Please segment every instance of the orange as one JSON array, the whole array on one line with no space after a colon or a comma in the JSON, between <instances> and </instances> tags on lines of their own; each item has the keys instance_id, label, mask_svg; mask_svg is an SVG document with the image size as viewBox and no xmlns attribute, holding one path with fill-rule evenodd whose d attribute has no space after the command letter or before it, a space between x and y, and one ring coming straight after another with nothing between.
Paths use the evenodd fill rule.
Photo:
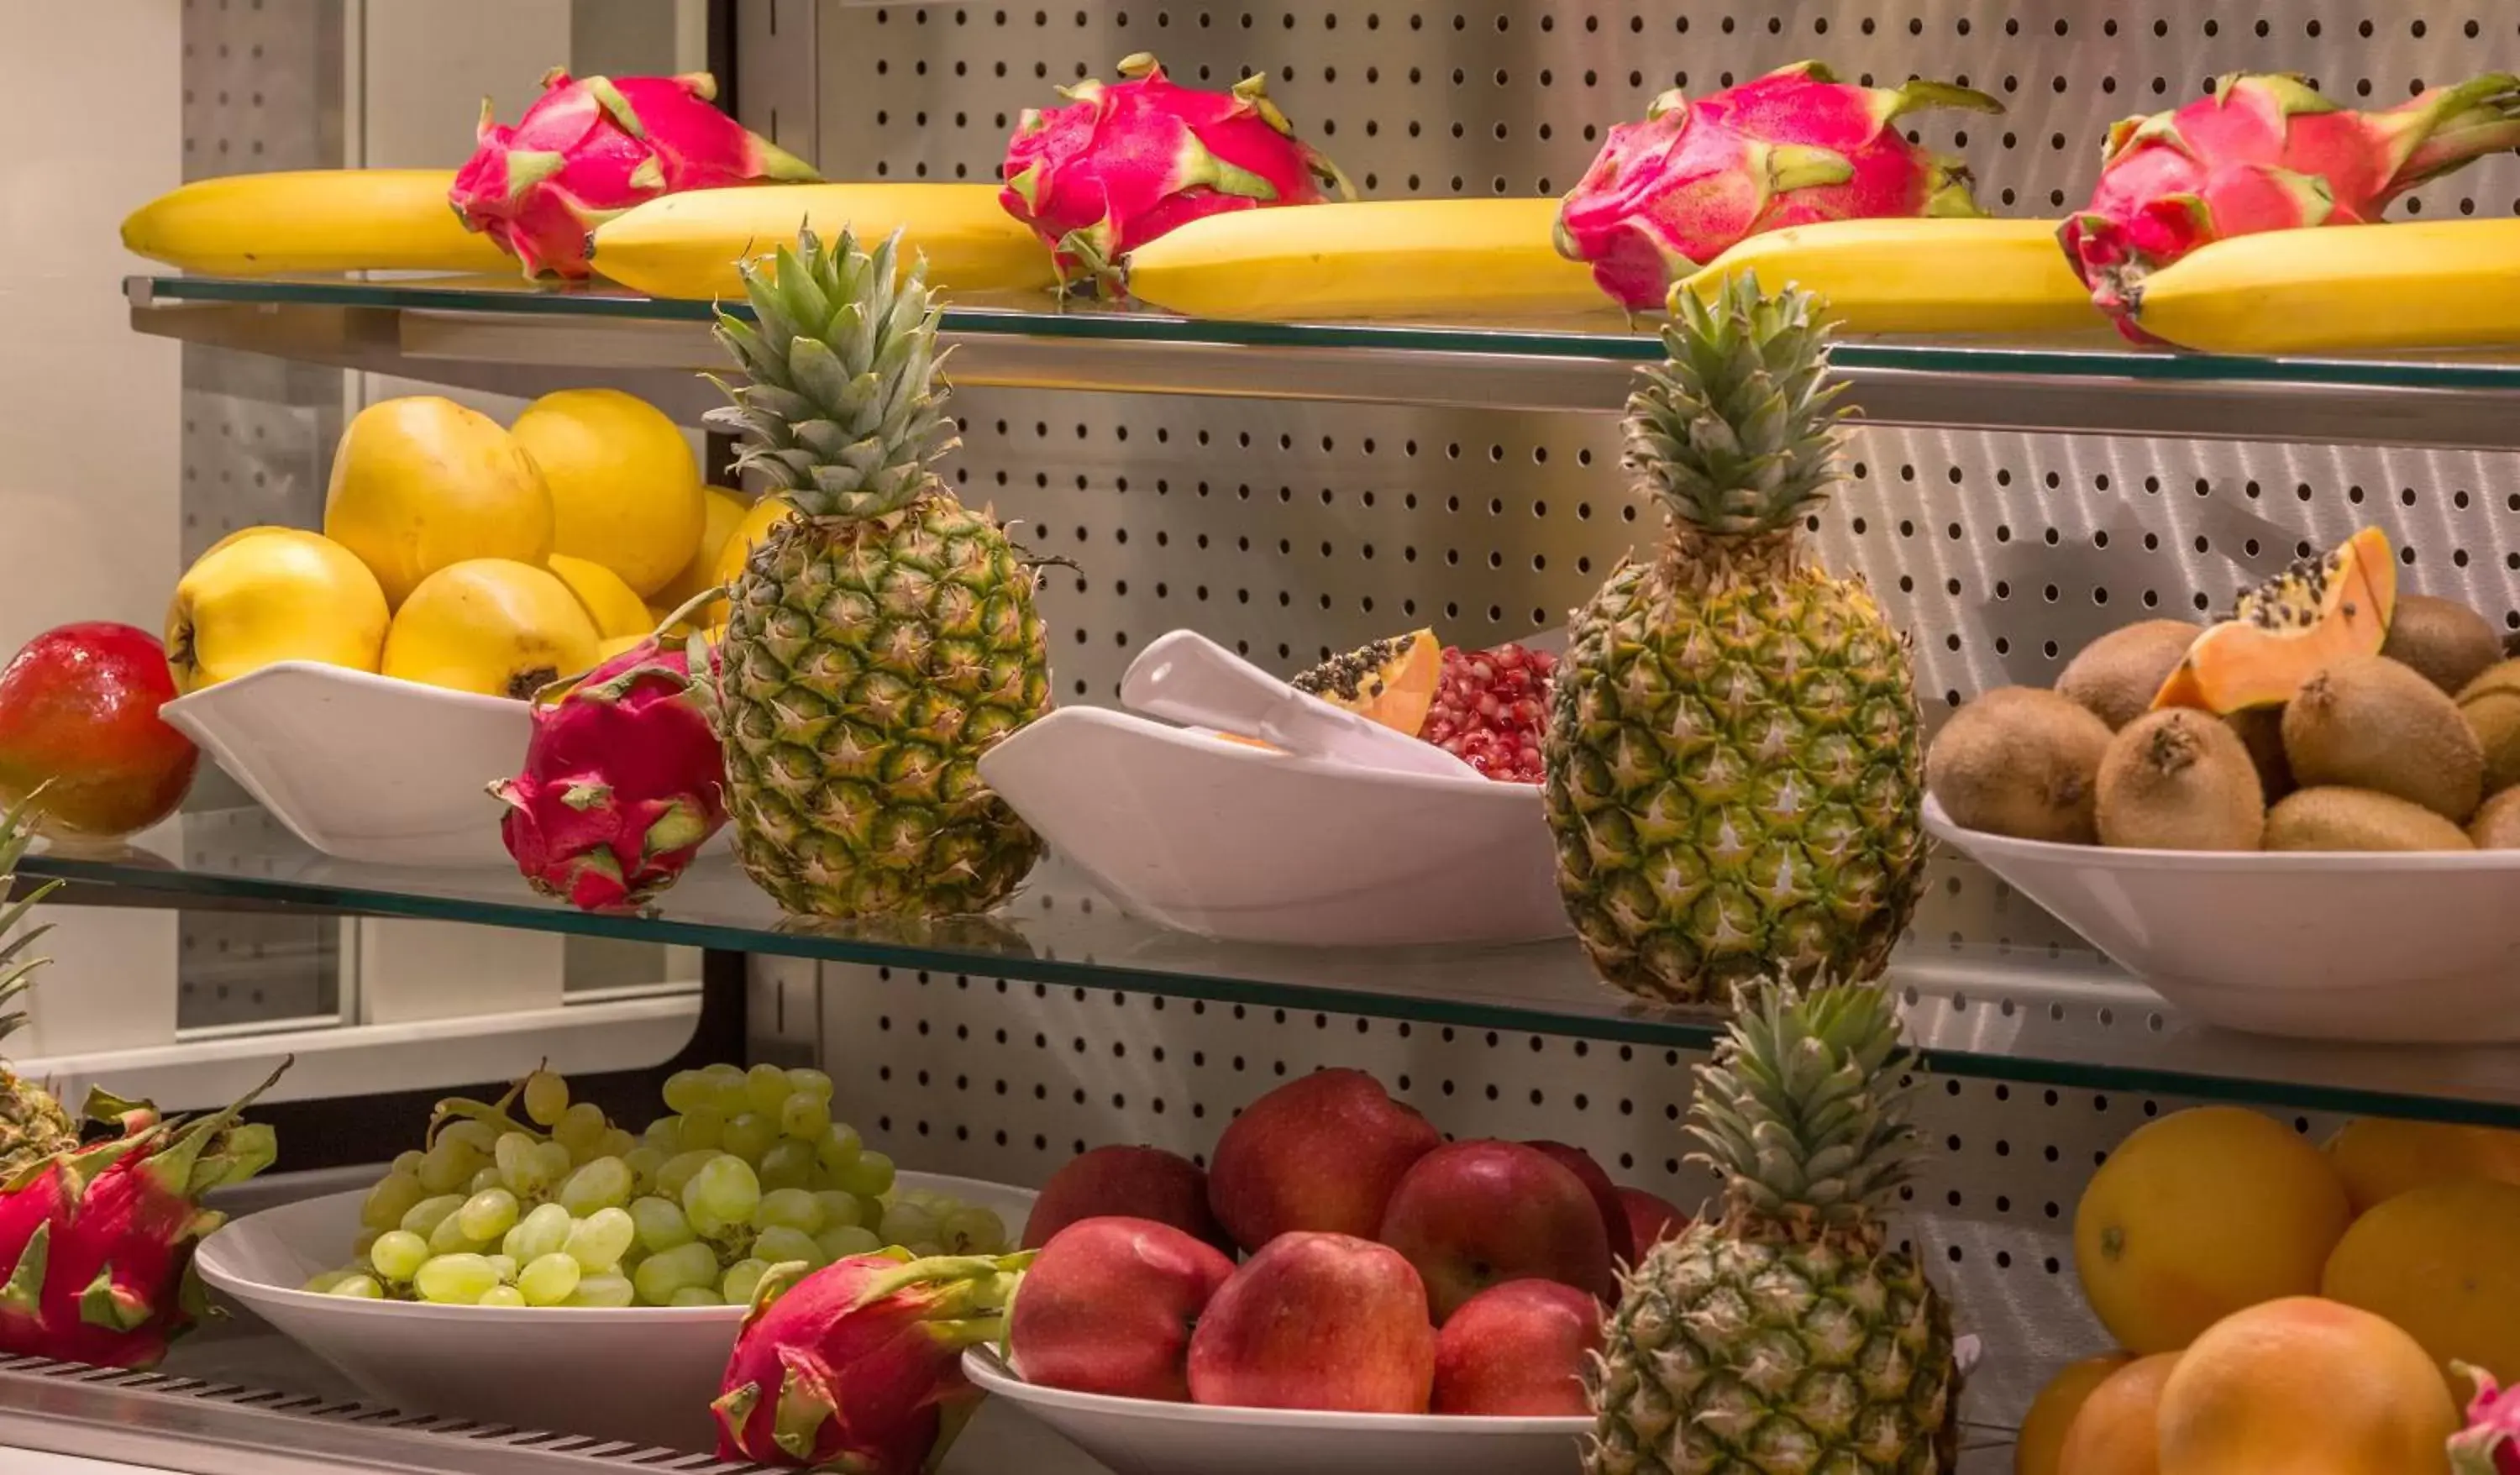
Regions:
<instances>
[{"instance_id":1,"label":"orange","mask_svg":"<svg viewBox=\"0 0 2520 1475\"><path fill-rule=\"evenodd\" d=\"M2408 1334L2371 1313L2314 1297L2292 1297L2258 1305L2225 1319L2199 1336L2182 1357L2162 1389L2158 1412L2160 1475L2440 1475L2449 1468L2444 1445L2460 1421L2433 1359Z\"/></svg>"},{"instance_id":2,"label":"orange","mask_svg":"<svg viewBox=\"0 0 2520 1475\"><path fill-rule=\"evenodd\" d=\"M2230 1313L2274 1298L2317 1293L2327 1258L2352 1217L2346 1191L2324 1155L2295 1133L2253 1111L2216 1105L2182 1111L2145 1125L2128 1138L2092 1178L2078 1206L2074 1230L2077 1269L2088 1302L2119 1345L2138 1354L2176 1351Z\"/></svg>"},{"instance_id":3,"label":"orange","mask_svg":"<svg viewBox=\"0 0 2520 1475\"><path fill-rule=\"evenodd\" d=\"M2159 1475L2157 1417L2163 1388L2182 1354L2165 1353L2142 1358L2118 1369L2093 1390L2071 1424L2058 1462L2057 1475Z\"/></svg>"},{"instance_id":4,"label":"orange","mask_svg":"<svg viewBox=\"0 0 2520 1475\"><path fill-rule=\"evenodd\" d=\"M2135 1359L2127 1353L2113 1353L2067 1364L2039 1392L2025 1415L2015 1439L2013 1475L2058 1475L2060 1454L2069 1429L2091 1392Z\"/></svg>"},{"instance_id":5,"label":"orange","mask_svg":"<svg viewBox=\"0 0 2520 1475\"><path fill-rule=\"evenodd\" d=\"M2322 1291L2328 1298L2380 1315L2415 1338L2448 1373L2452 1359L2485 1368L2504 1383L2520 1378L2520 1186L2480 1177L2437 1182L2389 1198L2358 1220L2332 1253L2323 1274ZM2464 1379L2451 1378L2450 1387L2463 1394Z\"/></svg>"},{"instance_id":6,"label":"orange","mask_svg":"<svg viewBox=\"0 0 2520 1475\"><path fill-rule=\"evenodd\" d=\"M2520 1132L2469 1126L2384 1118L2362 1118L2345 1125L2324 1148L2346 1186L2356 1215L2414 1187L2451 1178L2483 1177L2520 1184Z\"/></svg>"}]
</instances>

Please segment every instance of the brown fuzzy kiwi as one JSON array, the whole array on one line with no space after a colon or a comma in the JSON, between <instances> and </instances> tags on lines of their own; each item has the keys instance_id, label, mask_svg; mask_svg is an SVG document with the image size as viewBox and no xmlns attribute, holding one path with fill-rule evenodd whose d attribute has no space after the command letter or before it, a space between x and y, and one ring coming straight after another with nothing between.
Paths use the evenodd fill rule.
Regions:
<instances>
[{"instance_id":1,"label":"brown fuzzy kiwi","mask_svg":"<svg viewBox=\"0 0 2520 1475\"><path fill-rule=\"evenodd\" d=\"M2520 849L2520 788L2505 790L2488 799L2467 827L2468 836L2478 849Z\"/></svg>"},{"instance_id":2,"label":"brown fuzzy kiwi","mask_svg":"<svg viewBox=\"0 0 2520 1475\"><path fill-rule=\"evenodd\" d=\"M2272 851L2434 851L2473 849L2467 833L2426 807L2388 794L2346 786L2318 786L2301 789L2275 805L2267 818L2263 848Z\"/></svg>"},{"instance_id":3,"label":"brown fuzzy kiwi","mask_svg":"<svg viewBox=\"0 0 2520 1475\"><path fill-rule=\"evenodd\" d=\"M2281 727L2284 746L2294 778L2305 786L2346 786L2375 790L2420 804L2455 824L2464 822L2483 798L2483 746L2453 701L2414 669L2381 655L2357 655L2331 662L2306 679L2286 707Z\"/></svg>"},{"instance_id":4,"label":"brown fuzzy kiwi","mask_svg":"<svg viewBox=\"0 0 2520 1475\"><path fill-rule=\"evenodd\" d=\"M2446 693L2456 694L2479 674L2502 658L2501 640L2490 622L2476 610L2457 602L2430 596L2402 594L2397 598L2380 655L2401 661L2431 681Z\"/></svg>"},{"instance_id":5,"label":"brown fuzzy kiwi","mask_svg":"<svg viewBox=\"0 0 2520 1475\"><path fill-rule=\"evenodd\" d=\"M2085 844L2094 843L2093 786L2101 755L2111 739L2106 725L2081 706L2045 689L2014 687L1992 690L1971 700L1946 722L1929 746L1925 768L1927 786L1953 822L1970 829L2027 839Z\"/></svg>"},{"instance_id":6,"label":"brown fuzzy kiwi","mask_svg":"<svg viewBox=\"0 0 2520 1475\"><path fill-rule=\"evenodd\" d=\"M2470 682L2458 694L2457 707L2480 742L2485 762L2484 791L2492 795L2520 783L2520 658L2493 665Z\"/></svg>"},{"instance_id":7,"label":"brown fuzzy kiwi","mask_svg":"<svg viewBox=\"0 0 2520 1475\"><path fill-rule=\"evenodd\" d=\"M2115 732L2150 709L2153 698L2202 629L2181 620L2144 620L2105 634L2088 645L2070 661L2055 683L2056 692L2090 709Z\"/></svg>"},{"instance_id":8,"label":"brown fuzzy kiwi","mask_svg":"<svg viewBox=\"0 0 2520 1475\"><path fill-rule=\"evenodd\" d=\"M2240 738L2257 770L2265 802L2272 805L2297 787L2283 749L2281 732L2282 707L2247 708L2225 715L2224 720Z\"/></svg>"},{"instance_id":9,"label":"brown fuzzy kiwi","mask_svg":"<svg viewBox=\"0 0 2520 1475\"><path fill-rule=\"evenodd\" d=\"M2247 850L2259 848L2267 813L2257 770L2237 733L2214 715L2187 708L2169 708L2141 716L2115 736L2101 761L2095 802L2096 826L2103 844L2118 847L2186 850Z\"/></svg>"}]
</instances>

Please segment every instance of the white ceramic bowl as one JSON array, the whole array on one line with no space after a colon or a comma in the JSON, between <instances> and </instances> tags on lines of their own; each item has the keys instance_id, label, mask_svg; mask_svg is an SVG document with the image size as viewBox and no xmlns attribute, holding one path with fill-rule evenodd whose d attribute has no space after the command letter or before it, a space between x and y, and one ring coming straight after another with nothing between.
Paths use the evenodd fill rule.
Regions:
<instances>
[{"instance_id":1,"label":"white ceramic bowl","mask_svg":"<svg viewBox=\"0 0 2520 1475\"><path fill-rule=\"evenodd\" d=\"M2520 850L2416 853L2214 853L2121 849L2022 840L1960 828L1929 797L1923 814L1930 832L1967 853L2174 1004L2212 1023L2264 1034L2378 1043L2482 1044L2520 1041Z\"/></svg>"},{"instance_id":2,"label":"white ceramic bowl","mask_svg":"<svg viewBox=\"0 0 2520 1475\"><path fill-rule=\"evenodd\" d=\"M324 664L292 661L274 664L178 698L161 712L300 839L328 855L354 861L416 866L509 866L498 831L503 806L485 792L485 784L518 772L531 729L525 702L445 690Z\"/></svg>"},{"instance_id":3,"label":"white ceramic bowl","mask_svg":"<svg viewBox=\"0 0 2520 1475\"><path fill-rule=\"evenodd\" d=\"M307 1277L346 1261L364 1189L297 1201L248 1216L217 1230L201 1244L196 1263L204 1280L222 1297L262 1318L384 1405L402 1409L703 1451L715 1448L715 1426L709 1410L744 1313L740 1307L582 1309L480 1308L326 1296L298 1289ZM1028 1190L955 1177L904 1172L900 1185L944 1193L995 1210L1017 1236L1036 1195Z\"/></svg>"},{"instance_id":4,"label":"white ceramic bowl","mask_svg":"<svg viewBox=\"0 0 2520 1475\"><path fill-rule=\"evenodd\" d=\"M1517 942L1564 935L1571 929L1554 883L1554 856L1538 786L1373 769L1298 756L1117 711L1069 706L1021 729L979 759L980 774L1051 845L1133 914L1168 926L1222 939L1332 946Z\"/></svg>"},{"instance_id":5,"label":"white ceramic bowl","mask_svg":"<svg viewBox=\"0 0 2520 1475\"><path fill-rule=\"evenodd\" d=\"M1025 1383L991 1350L977 1347L965 1353L964 1370L985 1392L1019 1406L1120 1475L1574 1475L1580 1468L1580 1439L1594 1428L1591 1417L1494 1417L1376 1414L1206 1407L1042 1388Z\"/></svg>"}]
</instances>

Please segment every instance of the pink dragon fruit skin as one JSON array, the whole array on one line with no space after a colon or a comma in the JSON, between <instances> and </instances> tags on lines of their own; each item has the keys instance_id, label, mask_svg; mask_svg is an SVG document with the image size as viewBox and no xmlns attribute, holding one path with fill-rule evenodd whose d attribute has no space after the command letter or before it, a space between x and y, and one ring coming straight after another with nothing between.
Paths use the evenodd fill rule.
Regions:
<instances>
[{"instance_id":1,"label":"pink dragon fruit skin","mask_svg":"<svg viewBox=\"0 0 2520 1475\"><path fill-rule=\"evenodd\" d=\"M1842 83L1822 64L1804 61L1697 100L1670 90L1651 103L1644 122L1613 126L1598 157L1561 204L1554 232L1558 251L1571 260L1589 263L1600 288L1631 311L1660 309L1672 286L1749 236L1786 227L1849 218L1979 215L1963 165L1912 144L1894 125L1909 112L1935 107L2002 112L1998 100L1967 88L1918 79L1889 90Z\"/></svg>"},{"instance_id":2,"label":"pink dragon fruit skin","mask_svg":"<svg viewBox=\"0 0 2520 1475\"><path fill-rule=\"evenodd\" d=\"M2468 1379L2475 1391L2466 1411L2467 1426L2449 1441L2448 1449L2453 1475L2520 1475L2520 1385L2510 1389L2499 1388L2491 1373L2464 1363L2452 1362L2452 1370Z\"/></svg>"},{"instance_id":3,"label":"pink dragon fruit skin","mask_svg":"<svg viewBox=\"0 0 2520 1475\"><path fill-rule=\"evenodd\" d=\"M2075 269L2128 338L2151 341L2129 318L2145 276L2212 241L2262 231L2379 221L2387 205L2409 189L2485 155L2520 145L2520 76L2489 73L2455 87L2433 89L2382 112L2350 112L2319 94L2302 77L2285 74L2234 74L2219 78L2208 96L2172 112L2113 124L2104 147L2102 171L2091 202L2060 227L2059 239Z\"/></svg>"},{"instance_id":4,"label":"pink dragon fruit skin","mask_svg":"<svg viewBox=\"0 0 2520 1475\"><path fill-rule=\"evenodd\" d=\"M675 881L706 841L726 823L723 753L710 722L704 686L691 680L688 649L666 647L653 637L597 667L556 702L536 704L522 773L488 788L510 807L502 822L502 838L530 885L592 913L642 907Z\"/></svg>"},{"instance_id":5,"label":"pink dragon fruit skin","mask_svg":"<svg viewBox=\"0 0 2520 1475\"><path fill-rule=\"evenodd\" d=\"M641 202L670 193L769 181L811 181L820 178L811 166L747 130L711 105L717 85L707 72L665 77L575 78L556 67L543 76L544 92L514 127L499 126L485 98L473 155L457 174L449 201L467 229L489 235L534 278L548 271L572 280L591 275L585 240L597 225Z\"/></svg>"},{"instance_id":6,"label":"pink dragon fruit skin","mask_svg":"<svg viewBox=\"0 0 2520 1475\"><path fill-rule=\"evenodd\" d=\"M917 1475L935 1466L978 1397L959 1366L964 1348L1003 1336L1008 1302L1033 1253L918 1259L899 1249L839 1260L810 1274L802 1263L780 1264L762 1278L722 1380L723 1395L711 1405L720 1425L719 1458L791 1467L834 1468L855 1475Z\"/></svg>"},{"instance_id":7,"label":"pink dragon fruit skin","mask_svg":"<svg viewBox=\"0 0 2520 1475\"><path fill-rule=\"evenodd\" d=\"M1182 87L1169 80L1153 57L1139 53L1120 62L1121 83L1088 80L1058 91L1070 105L1022 113L1002 165L1002 205L1051 246L1061 281L1091 280L1117 293L1121 289L1120 269L1129 250L1207 215L1269 205L1323 202L1326 188L1348 200L1355 192L1336 166L1294 135L1290 122L1266 95L1264 77L1254 74L1222 93Z\"/></svg>"},{"instance_id":8,"label":"pink dragon fruit skin","mask_svg":"<svg viewBox=\"0 0 2520 1475\"><path fill-rule=\"evenodd\" d=\"M0 1189L0 1352L120 1367L152 1367L203 1311L203 1300L191 1264L196 1242L224 1223L224 1216L199 1206L208 1189L249 1178L276 1159L276 1141L269 1126L241 1124L237 1116L259 1090L231 1108L192 1122L160 1121L152 1108L96 1093L88 1103L90 1117L121 1126L125 1135L31 1163Z\"/></svg>"}]
</instances>

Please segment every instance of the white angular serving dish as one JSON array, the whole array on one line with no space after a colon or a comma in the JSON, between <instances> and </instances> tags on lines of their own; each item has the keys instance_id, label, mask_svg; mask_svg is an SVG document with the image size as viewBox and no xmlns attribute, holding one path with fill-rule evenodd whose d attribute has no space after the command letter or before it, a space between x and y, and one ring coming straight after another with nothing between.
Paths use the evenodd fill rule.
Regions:
<instances>
[{"instance_id":1,"label":"white angular serving dish","mask_svg":"<svg viewBox=\"0 0 2520 1475\"><path fill-rule=\"evenodd\" d=\"M323 853L345 860L392 865L460 867L512 865L500 839L501 805L484 786L518 771L531 729L526 702L446 690L325 664L291 660L267 666L168 702L161 713L299 838Z\"/></svg>"},{"instance_id":2,"label":"white angular serving dish","mask_svg":"<svg viewBox=\"0 0 2520 1475\"><path fill-rule=\"evenodd\" d=\"M1595 1426L1590 1416L1539 1417L1377 1414L1207 1407L1042 1388L1024 1383L992 1349L974 1348L964 1353L964 1370L983 1391L1015 1405L1120 1475L1578 1475L1582 1440Z\"/></svg>"},{"instance_id":3,"label":"white angular serving dish","mask_svg":"<svg viewBox=\"0 0 2520 1475\"><path fill-rule=\"evenodd\" d=\"M498 1423L703 1451L716 1447L710 1409L745 1309L738 1307L588 1309L462 1307L327 1296L298 1289L309 1276L346 1262L365 1189L296 1201L250 1215L214 1231L199 1248L196 1266L218 1297L262 1318L386 1407ZM903 1172L898 1185L943 1193L994 1210L1017 1237L1036 1195L1028 1190L958 1177Z\"/></svg>"},{"instance_id":4,"label":"white angular serving dish","mask_svg":"<svg viewBox=\"0 0 2520 1475\"><path fill-rule=\"evenodd\" d=\"M1048 842L1134 915L1175 928L1220 939L1327 946L1517 942L1564 935L1571 930L1556 889L1554 854L1538 785L1376 769L1276 751L1213 734L1099 707L1058 708L1012 735L979 759L980 774Z\"/></svg>"},{"instance_id":5,"label":"white angular serving dish","mask_svg":"<svg viewBox=\"0 0 2520 1475\"><path fill-rule=\"evenodd\" d=\"M1961 828L1929 797L1923 812L1929 832L1965 852L2171 1002L2208 1022L2253 1033L2331 1041L2461 1045L2520 1041L2520 850L2415 853L2217 853L2121 849L2022 840Z\"/></svg>"}]
</instances>

